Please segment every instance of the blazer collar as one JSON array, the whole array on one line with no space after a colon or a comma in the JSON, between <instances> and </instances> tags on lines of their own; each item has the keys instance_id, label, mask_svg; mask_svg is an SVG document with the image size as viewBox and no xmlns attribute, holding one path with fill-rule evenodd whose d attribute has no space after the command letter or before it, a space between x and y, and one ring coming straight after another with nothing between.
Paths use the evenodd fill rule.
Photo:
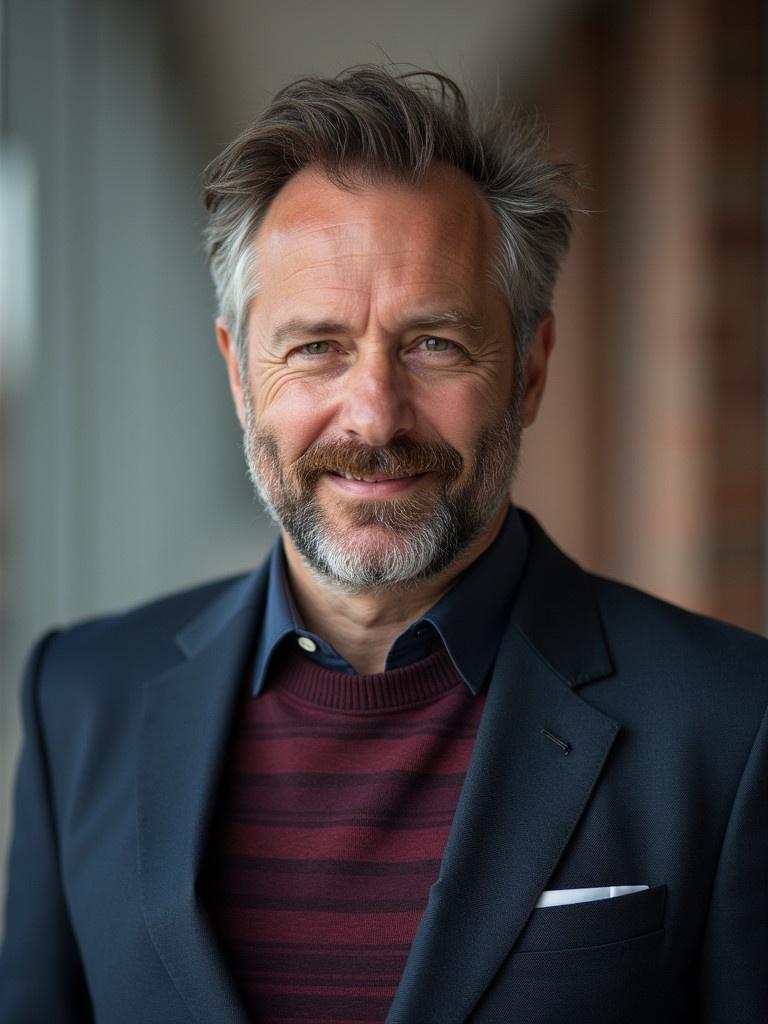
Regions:
<instances>
[{"instance_id":1,"label":"blazer collar","mask_svg":"<svg viewBox=\"0 0 768 1024\"><path fill-rule=\"evenodd\" d=\"M193 658L215 639L230 623L244 613L250 610L254 620L260 618L265 598L268 575L268 561L265 561L257 570L236 579L209 605L178 632L174 638L181 651L189 658ZM256 626L256 620L251 623Z\"/></svg>"},{"instance_id":2,"label":"blazer collar","mask_svg":"<svg viewBox=\"0 0 768 1024\"><path fill-rule=\"evenodd\" d=\"M613 671L593 582L583 570L557 547L529 513L519 510L530 540L527 563L510 619L539 653L570 687L575 687L611 675Z\"/></svg>"}]
</instances>

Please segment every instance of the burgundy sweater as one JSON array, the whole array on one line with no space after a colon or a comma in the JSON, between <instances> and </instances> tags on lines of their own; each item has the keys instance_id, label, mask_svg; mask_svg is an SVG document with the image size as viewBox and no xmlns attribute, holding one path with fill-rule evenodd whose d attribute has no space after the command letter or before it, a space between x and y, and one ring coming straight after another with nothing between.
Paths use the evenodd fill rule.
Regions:
<instances>
[{"instance_id":1,"label":"burgundy sweater","mask_svg":"<svg viewBox=\"0 0 768 1024\"><path fill-rule=\"evenodd\" d=\"M275 654L264 691L256 698L247 687L235 720L201 882L202 895L247 1008L259 1024L305 1024L309 1021L368 1024L385 1019L441 859L482 712L483 696L472 697L442 649L409 666L374 675L350 675L321 668L289 645Z\"/></svg>"}]
</instances>

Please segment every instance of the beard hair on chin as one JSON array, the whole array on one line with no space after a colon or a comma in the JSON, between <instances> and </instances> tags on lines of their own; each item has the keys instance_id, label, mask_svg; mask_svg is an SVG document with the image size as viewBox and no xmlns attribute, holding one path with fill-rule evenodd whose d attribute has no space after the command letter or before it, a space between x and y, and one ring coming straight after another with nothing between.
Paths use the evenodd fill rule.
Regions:
<instances>
[{"instance_id":1,"label":"beard hair on chin","mask_svg":"<svg viewBox=\"0 0 768 1024\"><path fill-rule=\"evenodd\" d=\"M413 495L404 498L350 503L344 523L331 521L314 497L313 488L320 474L298 473L296 487L286 481L277 438L273 432L256 428L250 396L245 394L246 423L244 445L249 476L264 507L277 524L287 532L305 563L314 573L350 591L406 587L433 576L448 567L494 517L507 499L517 465L522 431L520 419L522 396L518 387L513 404L497 422L484 428L476 444L473 472L464 484L452 483L462 462L458 452L446 445L423 450L423 466L439 465L439 493ZM384 450L376 461L389 464L397 459ZM360 537L360 529L376 530L376 537ZM409 441L409 449L418 453L418 444Z\"/></svg>"},{"instance_id":2,"label":"beard hair on chin","mask_svg":"<svg viewBox=\"0 0 768 1024\"><path fill-rule=\"evenodd\" d=\"M354 524L329 530L322 510L313 502L302 510L301 521L294 519L286 522L285 527L300 554L311 570L347 590L354 591L410 586L436 573L451 561L450 552L457 549L455 520L439 501L429 521L414 525L412 521L406 529L388 530L386 538L359 538L359 527Z\"/></svg>"}]
</instances>

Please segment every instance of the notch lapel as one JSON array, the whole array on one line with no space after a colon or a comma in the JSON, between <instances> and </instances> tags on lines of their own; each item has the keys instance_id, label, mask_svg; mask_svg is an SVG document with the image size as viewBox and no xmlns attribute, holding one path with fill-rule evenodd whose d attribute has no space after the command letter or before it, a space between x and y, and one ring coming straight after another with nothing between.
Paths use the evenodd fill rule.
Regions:
<instances>
[{"instance_id":1,"label":"notch lapel","mask_svg":"<svg viewBox=\"0 0 768 1024\"><path fill-rule=\"evenodd\" d=\"M233 584L210 608L176 637L187 659L145 684L141 750L138 768L138 815L139 863L145 921L160 957L193 1018L203 1024L214 1021L224 1024L246 1024L248 1019L195 890L195 885L233 712L252 650L264 595L266 573L264 569Z\"/></svg>"},{"instance_id":2,"label":"notch lapel","mask_svg":"<svg viewBox=\"0 0 768 1024\"><path fill-rule=\"evenodd\" d=\"M526 521L532 538L530 555L510 625L500 647L470 765L443 856L441 870L416 933L401 981L387 1019L387 1024L461 1024L466 1021L513 946L564 851L595 786L619 728L617 723L582 700L572 689L578 683L608 674L611 668L589 579L552 545L536 525ZM542 730L566 740L571 749L567 756Z\"/></svg>"}]
</instances>

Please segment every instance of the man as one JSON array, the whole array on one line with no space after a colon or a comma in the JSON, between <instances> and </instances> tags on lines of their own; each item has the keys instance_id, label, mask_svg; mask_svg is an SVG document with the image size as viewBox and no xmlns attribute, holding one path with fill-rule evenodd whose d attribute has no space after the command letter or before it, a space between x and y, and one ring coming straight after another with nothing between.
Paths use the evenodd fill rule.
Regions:
<instances>
[{"instance_id":1,"label":"man","mask_svg":"<svg viewBox=\"0 0 768 1024\"><path fill-rule=\"evenodd\" d=\"M281 527L281 539L260 570L50 635L31 655L24 691L25 746L20 769L0 1012L2 1022L364 1022L757 1022L768 1018L765 766L766 642L582 572L508 499L522 431L537 415L553 340L550 294L569 233L568 168L546 163L532 134L509 128L478 135L452 82L432 75L432 87L371 67L292 84L208 170L209 250L220 306L217 330L256 491Z\"/></svg>"}]
</instances>

